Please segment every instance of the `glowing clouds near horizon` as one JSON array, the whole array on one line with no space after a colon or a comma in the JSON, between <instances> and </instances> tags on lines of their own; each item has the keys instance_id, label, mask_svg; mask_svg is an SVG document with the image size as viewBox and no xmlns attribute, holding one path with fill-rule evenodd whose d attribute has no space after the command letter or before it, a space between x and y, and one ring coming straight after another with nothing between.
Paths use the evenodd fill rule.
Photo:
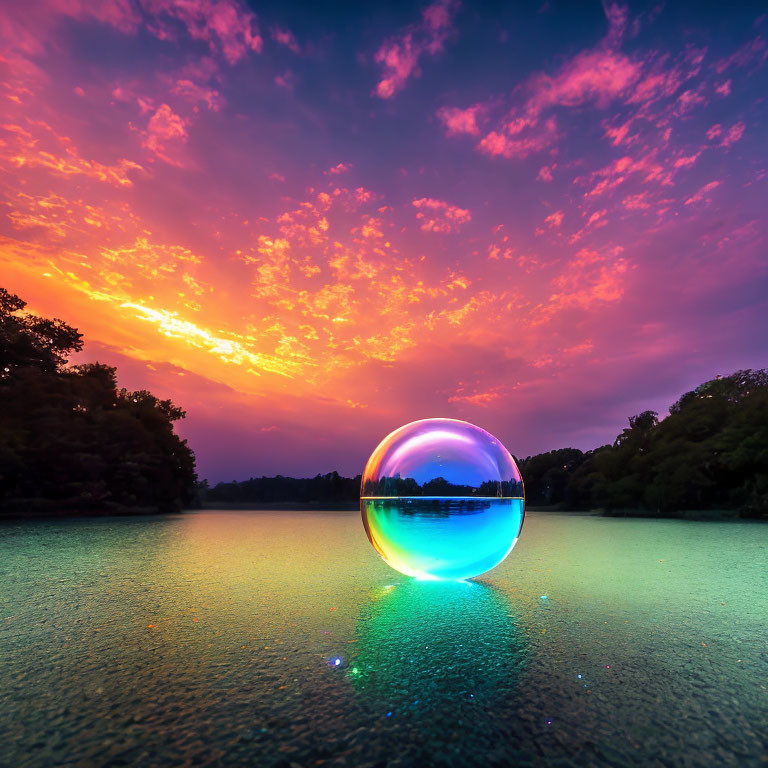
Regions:
<instances>
[{"instance_id":1,"label":"glowing clouds near horizon","mask_svg":"<svg viewBox=\"0 0 768 768\"><path fill-rule=\"evenodd\" d=\"M423 579L463 580L485 573L504 560L517 542L524 519L524 496L522 478L513 458L500 441L488 432L467 422L451 419L435 418L412 422L392 432L375 449L366 465L361 484L361 512L364 526L371 544L390 566L407 575Z\"/></svg>"}]
</instances>

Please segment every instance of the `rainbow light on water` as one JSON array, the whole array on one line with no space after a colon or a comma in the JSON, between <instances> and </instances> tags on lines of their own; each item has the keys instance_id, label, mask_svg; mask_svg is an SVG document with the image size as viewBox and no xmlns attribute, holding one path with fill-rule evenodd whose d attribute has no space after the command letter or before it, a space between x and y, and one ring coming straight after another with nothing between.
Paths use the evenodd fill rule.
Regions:
<instances>
[{"instance_id":1,"label":"rainbow light on water","mask_svg":"<svg viewBox=\"0 0 768 768\"><path fill-rule=\"evenodd\" d=\"M361 512L366 532L374 548L389 565L407 575L422 579L463 580L486 572L504 560L517 542L524 519L524 496L522 478L513 458L501 442L487 431L466 422L450 419L425 419L408 424L388 435L373 452L364 470L361 487Z\"/></svg>"}]
</instances>

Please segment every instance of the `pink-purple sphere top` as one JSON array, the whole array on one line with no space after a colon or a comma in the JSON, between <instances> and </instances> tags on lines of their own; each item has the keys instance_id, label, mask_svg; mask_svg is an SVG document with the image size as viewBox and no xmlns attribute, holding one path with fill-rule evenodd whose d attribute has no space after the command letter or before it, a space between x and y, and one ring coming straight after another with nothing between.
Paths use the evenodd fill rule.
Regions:
<instances>
[{"instance_id":1,"label":"pink-purple sphere top","mask_svg":"<svg viewBox=\"0 0 768 768\"><path fill-rule=\"evenodd\" d=\"M363 475L361 493L363 497L386 496L436 496L523 497L523 491L521 475L511 454L498 439L484 429L463 421L443 418L432 418L412 422L394 431L381 442L370 457Z\"/></svg>"}]
</instances>

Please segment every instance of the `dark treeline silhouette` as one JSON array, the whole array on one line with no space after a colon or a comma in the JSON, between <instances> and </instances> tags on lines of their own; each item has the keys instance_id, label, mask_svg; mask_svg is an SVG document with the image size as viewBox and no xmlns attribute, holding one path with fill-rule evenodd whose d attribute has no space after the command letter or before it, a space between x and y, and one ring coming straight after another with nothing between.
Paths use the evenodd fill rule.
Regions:
<instances>
[{"instance_id":1,"label":"dark treeline silhouette","mask_svg":"<svg viewBox=\"0 0 768 768\"><path fill-rule=\"evenodd\" d=\"M399 474L391 477L383 476L376 481L368 480L361 493L365 496L396 496L400 497L409 496L462 497L500 497L521 496L523 491L522 484L505 481L488 480L482 483L478 487L453 483L442 477L433 478L421 485L412 477L402 478Z\"/></svg>"},{"instance_id":2,"label":"dark treeline silhouette","mask_svg":"<svg viewBox=\"0 0 768 768\"><path fill-rule=\"evenodd\" d=\"M222 482L209 489L206 482L203 488L204 500L210 503L223 503L228 505L271 504L286 502L301 504L314 504L327 507L336 505L347 506L357 505L359 501L361 477L345 478L334 472L309 478L294 478L281 476L252 478L244 481Z\"/></svg>"},{"instance_id":3,"label":"dark treeline silhouette","mask_svg":"<svg viewBox=\"0 0 768 768\"><path fill-rule=\"evenodd\" d=\"M358 506L361 490L361 475L347 479L334 472L309 478L296 478L281 476L252 478L245 481L221 482L210 489L205 481L200 486L200 495L209 506L219 504L241 506L291 503L327 507L335 505L348 506ZM513 484L493 482L484 483L478 488L453 484L441 477L435 478L420 486L414 478L402 478L398 477L383 477L376 483L367 485L364 496L434 496L457 497L513 495L520 495L522 490Z\"/></svg>"},{"instance_id":4,"label":"dark treeline silhouette","mask_svg":"<svg viewBox=\"0 0 768 768\"><path fill-rule=\"evenodd\" d=\"M629 419L629 424L613 443L585 453L573 448L557 450L527 458L519 464L524 478L528 503L571 509L602 509L613 515L648 515L673 516L680 513L713 510L731 511L742 516L768 518L768 370L744 370L706 382L683 396L671 406L669 415L659 422L657 412L645 411Z\"/></svg>"},{"instance_id":5,"label":"dark treeline silhouette","mask_svg":"<svg viewBox=\"0 0 768 768\"><path fill-rule=\"evenodd\" d=\"M196 477L193 451L173 432L173 422L186 415L169 400L160 400L145 390L132 392L117 387L115 368L101 364L67 365L68 355L82 349L82 334L61 320L41 318L24 312L26 302L0 287L0 514L78 514L175 511L194 502Z\"/></svg>"},{"instance_id":6,"label":"dark treeline silhouette","mask_svg":"<svg viewBox=\"0 0 768 768\"><path fill-rule=\"evenodd\" d=\"M629 424L613 443L587 452L571 448L550 451L520 461L528 505L560 509L583 510L601 509L608 515L676 516L716 509L745 517L768 517L768 370L743 371L709 381L684 395L671 406L669 415L659 422L657 413L647 410L629 419ZM349 480L334 473L306 479L260 477L243 482L221 483L206 492L206 501L260 505L277 502L350 506L356 503L360 489L360 476ZM413 478L391 477L365 489L365 496L418 495L450 496L497 495L497 483L486 484L476 492L438 477L421 487ZM503 495L517 495L517 488L503 488Z\"/></svg>"}]
</instances>

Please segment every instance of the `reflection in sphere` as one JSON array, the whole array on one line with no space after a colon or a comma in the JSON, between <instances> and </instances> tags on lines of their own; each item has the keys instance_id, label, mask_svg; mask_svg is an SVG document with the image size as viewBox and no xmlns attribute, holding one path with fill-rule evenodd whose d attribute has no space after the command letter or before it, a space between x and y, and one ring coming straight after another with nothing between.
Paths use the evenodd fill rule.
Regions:
<instances>
[{"instance_id":1,"label":"reflection in sphere","mask_svg":"<svg viewBox=\"0 0 768 768\"><path fill-rule=\"evenodd\" d=\"M424 579L462 580L482 574L502 562L517 542L524 517L524 496L521 476L513 458L499 440L485 430L463 421L438 418L412 422L391 433L376 448L366 466L361 483L361 512L366 532L371 543L387 563L404 574Z\"/></svg>"}]
</instances>

